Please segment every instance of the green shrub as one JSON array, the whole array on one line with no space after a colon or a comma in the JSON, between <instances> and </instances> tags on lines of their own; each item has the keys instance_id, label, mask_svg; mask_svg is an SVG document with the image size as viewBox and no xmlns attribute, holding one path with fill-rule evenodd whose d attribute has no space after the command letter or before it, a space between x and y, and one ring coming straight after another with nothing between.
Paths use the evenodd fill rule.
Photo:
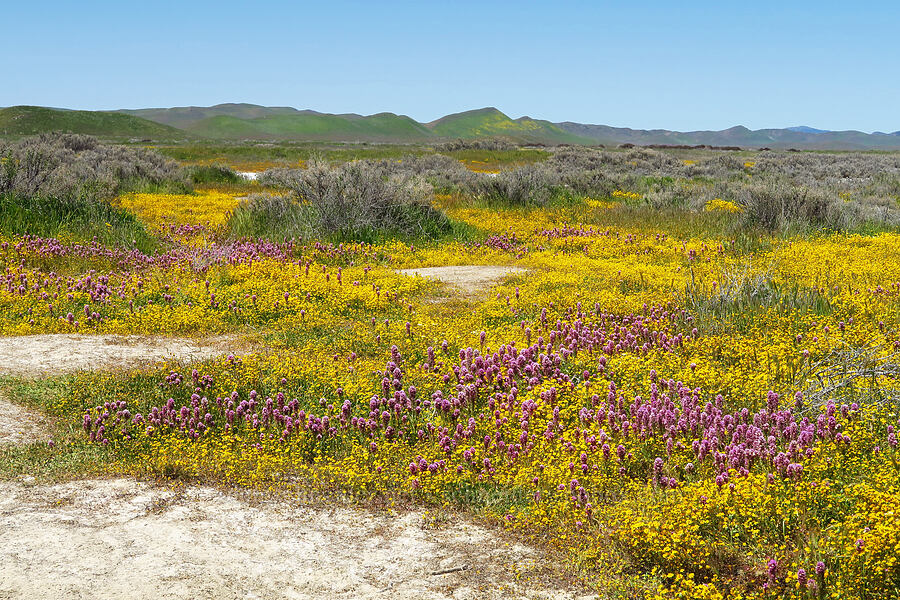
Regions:
<instances>
[{"instance_id":1,"label":"green shrub","mask_svg":"<svg viewBox=\"0 0 900 600\"><path fill-rule=\"evenodd\" d=\"M264 185L286 188L292 191L294 197L289 201L282 197L254 198L240 205L234 212L229 227L233 235L246 235L252 231L267 237L286 238L289 231L313 233L334 239L370 241L385 237L434 238L452 232L451 221L431 204L432 187L420 177L391 173L382 162L355 161L332 168L324 161L313 159L307 169L275 169L264 172L258 180Z\"/></svg>"},{"instance_id":2,"label":"green shrub","mask_svg":"<svg viewBox=\"0 0 900 600\"><path fill-rule=\"evenodd\" d=\"M0 146L0 231L15 235L26 234L57 237L66 236L81 240L96 238L108 245L133 246L149 251L155 244L153 238L132 214L111 205L109 201L118 194L128 191L184 193L191 190L185 174L175 163L149 150L106 145L89 136L66 134L44 134Z\"/></svg>"},{"instance_id":3,"label":"green shrub","mask_svg":"<svg viewBox=\"0 0 900 600\"><path fill-rule=\"evenodd\" d=\"M244 180L237 172L229 167L222 165L199 165L188 168L191 182L196 185L225 184L235 184L242 183Z\"/></svg>"},{"instance_id":4,"label":"green shrub","mask_svg":"<svg viewBox=\"0 0 900 600\"><path fill-rule=\"evenodd\" d=\"M157 242L136 217L128 211L111 205L107 202L80 198L51 198L42 196L28 197L7 193L0 195L0 232L13 235L29 234L41 237L70 238L77 240L89 240L95 238L104 245L120 247L133 247L149 254L156 246Z\"/></svg>"}]
</instances>

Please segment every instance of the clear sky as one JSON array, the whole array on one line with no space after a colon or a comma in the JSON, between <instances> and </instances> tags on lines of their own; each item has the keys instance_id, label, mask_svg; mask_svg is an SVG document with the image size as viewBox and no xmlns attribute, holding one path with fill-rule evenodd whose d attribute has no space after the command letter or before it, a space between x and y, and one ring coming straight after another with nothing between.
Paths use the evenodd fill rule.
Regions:
<instances>
[{"instance_id":1,"label":"clear sky","mask_svg":"<svg viewBox=\"0 0 900 600\"><path fill-rule=\"evenodd\" d=\"M893 1L726 0L602 2L547 0L541 2L325 0L313 2L158 1L34 1L6 3L2 10L0 106L27 104L84 109L131 108L245 102L337 112L397 112L425 122L453 112L493 105L509 115L643 128L720 129L739 124L754 128L805 125L829 129L900 131L900 3Z\"/></svg>"}]
</instances>

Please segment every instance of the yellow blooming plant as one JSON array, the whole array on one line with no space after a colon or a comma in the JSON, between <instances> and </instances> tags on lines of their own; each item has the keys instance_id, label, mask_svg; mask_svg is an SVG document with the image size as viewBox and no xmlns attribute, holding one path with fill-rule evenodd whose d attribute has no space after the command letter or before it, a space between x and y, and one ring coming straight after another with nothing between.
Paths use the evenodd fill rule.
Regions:
<instances>
[{"instance_id":1,"label":"yellow blooming plant","mask_svg":"<svg viewBox=\"0 0 900 600\"><path fill-rule=\"evenodd\" d=\"M167 245L153 256L92 245L17 238L1 239L0 331L4 334L63 333L233 334L250 336L264 350L187 365L174 363L121 374L78 373L68 383L53 411L82 429L82 439L112 448L122 469L150 475L205 478L237 484L465 506L516 531L567 552L603 592L658 598L896 598L900 583L900 454L897 449L896 354L900 348L900 235L760 239L750 246L711 236L675 236L662 227L611 224L616 199L639 200L639 194L621 191L573 206L520 209L470 206L441 197L449 216L483 234L473 241L350 243L226 239L220 229L237 199L209 191L191 195L130 194L119 201L167 238ZM399 268L500 264L522 268L480 292L460 295L440 282L398 273ZM707 209L734 212L735 204L715 199Z\"/></svg>"}]
</instances>

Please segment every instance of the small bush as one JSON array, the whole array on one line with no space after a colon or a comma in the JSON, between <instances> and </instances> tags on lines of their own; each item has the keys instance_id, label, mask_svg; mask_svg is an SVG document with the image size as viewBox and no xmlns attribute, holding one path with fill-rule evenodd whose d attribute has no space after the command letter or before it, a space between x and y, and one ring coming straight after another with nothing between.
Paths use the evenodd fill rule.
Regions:
<instances>
[{"instance_id":1,"label":"small bush","mask_svg":"<svg viewBox=\"0 0 900 600\"><path fill-rule=\"evenodd\" d=\"M275 169L264 172L258 180L264 185L287 188L293 192L295 207L289 207L281 200L248 202L235 211L233 231L237 231L239 219L270 224L270 235L284 237L276 215L289 213L304 224L301 229L338 239L369 240L397 235L409 237L434 237L446 234L452 229L449 219L431 205L432 187L420 177L394 173L382 162L356 161L333 168L321 160L313 159L306 169ZM243 211L255 211L262 214L256 217L239 216Z\"/></svg>"},{"instance_id":2,"label":"small bush","mask_svg":"<svg viewBox=\"0 0 900 600\"><path fill-rule=\"evenodd\" d=\"M0 194L13 194L27 198L41 196L63 199L79 198L88 201L107 200L126 191L164 190L185 193L191 189L186 176L175 162L167 159L155 152L144 149L101 144L97 139L89 136L69 134L43 134L0 147L0 156L3 164L0 170Z\"/></svg>"},{"instance_id":3,"label":"small bush","mask_svg":"<svg viewBox=\"0 0 900 600\"><path fill-rule=\"evenodd\" d=\"M517 145L508 140L500 138L484 138L468 140L459 139L435 145L436 152L449 152L471 150L498 151L509 151L517 149Z\"/></svg>"},{"instance_id":4,"label":"small bush","mask_svg":"<svg viewBox=\"0 0 900 600\"><path fill-rule=\"evenodd\" d=\"M480 178L471 185L471 191L475 196L485 200L508 203L521 206L532 205L545 205L555 198L565 194L564 186L557 174L542 165L528 165L515 170L502 172L492 177L485 176Z\"/></svg>"},{"instance_id":5,"label":"small bush","mask_svg":"<svg viewBox=\"0 0 900 600\"><path fill-rule=\"evenodd\" d=\"M749 185L740 190L738 203L744 207L743 220L747 226L761 228L772 231L785 229L791 227L825 227L837 230L844 229L851 225L849 211L843 210L835 201L821 193L807 188L768 184L770 185Z\"/></svg>"},{"instance_id":6,"label":"small bush","mask_svg":"<svg viewBox=\"0 0 900 600\"><path fill-rule=\"evenodd\" d=\"M190 187L183 171L174 163L151 151L102 144L91 136L65 134L45 134L0 146L0 230L12 234L28 234L57 237L64 234L81 239L96 237L105 243L149 249L155 242L133 215L108 203L113 197L127 191L189 191Z\"/></svg>"},{"instance_id":7,"label":"small bush","mask_svg":"<svg viewBox=\"0 0 900 600\"><path fill-rule=\"evenodd\" d=\"M225 184L238 184L244 181L242 177L234 170L229 167L222 165L202 165L190 167L189 171L191 182L196 185Z\"/></svg>"},{"instance_id":8,"label":"small bush","mask_svg":"<svg viewBox=\"0 0 900 600\"><path fill-rule=\"evenodd\" d=\"M521 206L532 205L544 205L556 201L570 201L578 197L589 196L609 196L616 188L615 182L596 169L579 169L555 160L523 166L514 170L502 172L493 177L480 176L468 182L470 192L477 197L491 201L498 201Z\"/></svg>"}]
</instances>

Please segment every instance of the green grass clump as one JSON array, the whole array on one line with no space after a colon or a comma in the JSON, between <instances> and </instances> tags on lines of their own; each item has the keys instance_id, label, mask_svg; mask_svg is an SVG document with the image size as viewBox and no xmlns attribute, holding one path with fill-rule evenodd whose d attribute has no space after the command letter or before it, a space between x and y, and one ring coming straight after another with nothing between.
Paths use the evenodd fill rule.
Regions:
<instances>
[{"instance_id":1,"label":"green grass clump","mask_svg":"<svg viewBox=\"0 0 900 600\"><path fill-rule=\"evenodd\" d=\"M124 209L115 207L107 202L81 198L24 197L16 194L0 194L0 232L11 235L29 234L34 236L83 241L95 239L102 244L112 247L136 248L148 254L159 244L134 214Z\"/></svg>"},{"instance_id":2,"label":"green grass clump","mask_svg":"<svg viewBox=\"0 0 900 600\"><path fill-rule=\"evenodd\" d=\"M193 184L198 185L223 184L240 184L245 180L234 170L228 166L220 165L197 165L189 168L190 178Z\"/></svg>"}]
</instances>

